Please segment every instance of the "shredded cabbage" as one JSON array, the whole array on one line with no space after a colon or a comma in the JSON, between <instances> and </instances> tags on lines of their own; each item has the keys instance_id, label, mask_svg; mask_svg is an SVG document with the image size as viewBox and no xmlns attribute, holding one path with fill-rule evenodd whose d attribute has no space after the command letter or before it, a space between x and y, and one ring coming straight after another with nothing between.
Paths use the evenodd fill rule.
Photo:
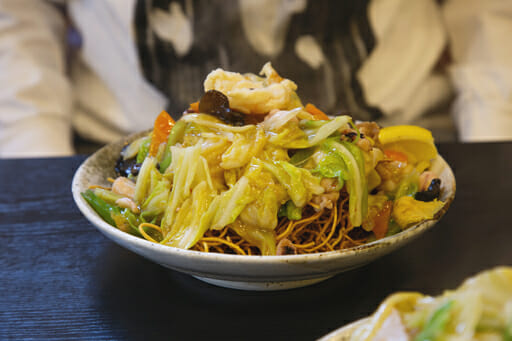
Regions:
<instances>
[{"instance_id":1,"label":"shredded cabbage","mask_svg":"<svg viewBox=\"0 0 512 341\"><path fill-rule=\"evenodd\" d=\"M320 194L324 192L324 188L319 185L320 180L312 175L307 169L299 168L294 166L288 162L282 161L278 161L273 164L264 161L265 168L273 174L277 179L286 189L291 199L297 207L304 207L314 194Z\"/></svg>"},{"instance_id":2,"label":"shredded cabbage","mask_svg":"<svg viewBox=\"0 0 512 341\"><path fill-rule=\"evenodd\" d=\"M367 214L368 196L368 192L367 188L363 157L360 149L351 143L345 142L337 142L333 139L325 140L324 148L326 148L340 157L344 162L348 170L347 183L347 187L349 194L349 212L350 220L353 226L360 226Z\"/></svg>"}]
</instances>

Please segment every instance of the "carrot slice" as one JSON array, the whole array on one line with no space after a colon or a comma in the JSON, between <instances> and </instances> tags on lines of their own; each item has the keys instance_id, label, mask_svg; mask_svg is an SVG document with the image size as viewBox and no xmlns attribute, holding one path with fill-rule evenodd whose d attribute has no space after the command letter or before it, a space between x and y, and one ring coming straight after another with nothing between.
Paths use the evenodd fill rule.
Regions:
<instances>
[{"instance_id":1,"label":"carrot slice","mask_svg":"<svg viewBox=\"0 0 512 341\"><path fill-rule=\"evenodd\" d=\"M189 109L196 113L199 113L199 101L196 102L192 103L191 103L189 107Z\"/></svg>"},{"instance_id":2,"label":"carrot slice","mask_svg":"<svg viewBox=\"0 0 512 341\"><path fill-rule=\"evenodd\" d=\"M149 156L154 156L157 154L159 146L163 143L167 141L168 136L171 130L175 123L171 116L165 111L162 111L155 120L151 143L149 151Z\"/></svg>"},{"instance_id":3,"label":"carrot slice","mask_svg":"<svg viewBox=\"0 0 512 341\"><path fill-rule=\"evenodd\" d=\"M398 151L392 150L385 150L384 153L385 154L387 158L397 161L402 162L408 162L408 158L406 154Z\"/></svg>"},{"instance_id":4,"label":"carrot slice","mask_svg":"<svg viewBox=\"0 0 512 341\"><path fill-rule=\"evenodd\" d=\"M377 239L380 239L385 237L388 230L391 212L393 205L393 201L386 201L383 206L383 207L375 217L374 220L374 226L373 231Z\"/></svg>"},{"instance_id":5,"label":"carrot slice","mask_svg":"<svg viewBox=\"0 0 512 341\"><path fill-rule=\"evenodd\" d=\"M316 120L329 120L329 118L324 112L319 109L314 105L310 103L309 103L305 105L305 110L312 115L315 119Z\"/></svg>"}]
</instances>

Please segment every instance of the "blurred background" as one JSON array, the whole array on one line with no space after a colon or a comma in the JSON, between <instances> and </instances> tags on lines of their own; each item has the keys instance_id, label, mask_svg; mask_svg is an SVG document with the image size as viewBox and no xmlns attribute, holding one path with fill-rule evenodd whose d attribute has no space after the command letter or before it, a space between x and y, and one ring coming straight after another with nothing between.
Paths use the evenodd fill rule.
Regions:
<instances>
[{"instance_id":1,"label":"blurred background","mask_svg":"<svg viewBox=\"0 0 512 341\"><path fill-rule=\"evenodd\" d=\"M298 86L298 93L303 103L313 103L330 115L349 114L358 120L375 121L382 125L415 124L431 129L437 142L456 141L468 142L512 140L512 9L511 0L357 0L313 0L82 0L56 1L34 0L0 0L0 157L41 157L91 153L102 145L134 132L150 128L155 117L165 108L176 120L203 93L203 81L209 72L219 67L229 71L258 73L265 62L270 61L281 76L293 80Z\"/></svg>"}]
</instances>

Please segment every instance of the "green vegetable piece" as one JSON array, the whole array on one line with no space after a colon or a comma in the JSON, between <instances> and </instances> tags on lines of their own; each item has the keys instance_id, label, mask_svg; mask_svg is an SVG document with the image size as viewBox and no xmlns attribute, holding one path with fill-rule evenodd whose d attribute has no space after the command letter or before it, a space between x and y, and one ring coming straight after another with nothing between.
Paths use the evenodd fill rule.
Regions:
<instances>
[{"instance_id":1,"label":"green vegetable piece","mask_svg":"<svg viewBox=\"0 0 512 341\"><path fill-rule=\"evenodd\" d=\"M291 149L302 149L312 147L319 144L329 137L335 135L339 134L338 130L348 126L348 122L352 119L348 116L345 115L339 116L329 121L323 121L326 122L317 128L307 129L308 128L301 129L298 125L291 127L287 124L280 133L269 138L269 142L279 146Z\"/></svg>"},{"instance_id":2,"label":"green vegetable piece","mask_svg":"<svg viewBox=\"0 0 512 341\"><path fill-rule=\"evenodd\" d=\"M298 168L284 161L275 162L279 167L285 171L285 176L288 180L287 187L288 192L291 198L296 206L303 207L307 203L308 193L305 184L303 180L303 172Z\"/></svg>"},{"instance_id":3,"label":"green vegetable piece","mask_svg":"<svg viewBox=\"0 0 512 341\"><path fill-rule=\"evenodd\" d=\"M365 167L365 162L363 154L360 148L353 143L343 141L340 143L346 147L349 150L356 160L359 171L359 176L361 180L359 187L360 191L359 206L359 213L361 218L361 222L366 218L368 209L368 192L366 176ZM354 225L359 226L360 225Z\"/></svg>"},{"instance_id":4,"label":"green vegetable piece","mask_svg":"<svg viewBox=\"0 0 512 341\"><path fill-rule=\"evenodd\" d=\"M512 317L506 326L503 333L503 340L506 341L512 341Z\"/></svg>"},{"instance_id":5,"label":"green vegetable piece","mask_svg":"<svg viewBox=\"0 0 512 341\"><path fill-rule=\"evenodd\" d=\"M360 226L367 214L368 206L368 194L365 171L364 164L364 159L361 150L354 144L344 141L338 142L334 139L327 139L324 143L323 147L338 155L343 159L347 169L347 187L349 194L349 217L353 226Z\"/></svg>"},{"instance_id":6,"label":"green vegetable piece","mask_svg":"<svg viewBox=\"0 0 512 341\"><path fill-rule=\"evenodd\" d=\"M102 218L104 220L111 225L116 226L113 217L112 219L112 214L118 214L119 210L118 208L109 204L105 201L94 194L93 190L88 190L85 192L81 193L82 196L89 204Z\"/></svg>"},{"instance_id":7,"label":"green vegetable piece","mask_svg":"<svg viewBox=\"0 0 512 341\"><path fill-rule=\"evenodd\" d=\"M390 219L388 226L388 230L385 237L394 235L400 232L401 232L401 227L392 219Z\"/></svg>"},{"instance_id":8,"label":"green vegetable piece","mask_svg":"<svg viewBox=\"0 0 512 341\"><path fill-rule=\"evenodd\" d=\"M170 147L174 145L178 142L182 140L187 126L186 122L179 120L173 127L170 132L164 154L160 163L159 171L163 174L172 161L172 153Z\"/></svg>"},{"instance_id":9,"label":"green vegetable piece","mask_svg":"<svg viewBox=\"0 0 512 341\"><path fill-rule=\"evenodd\" d=\"M451 309L452 311L454 301L450 300L441 305L438 309L434 312L426 323L422 331L415 337L414 341L433 341L437 339L445 330L449 321L450 317Z\"/></svg>"},{"instance_id":10,"label":"green vegetable piece","mask_svg":"<svg viewBox=\"0 0 512 341\"><path fill-rule=\"evenodd\" d=\"M287 215L290 220L300 220L302 217L302 209L294 205L293 201L288 201L287 206Z\"/></svg>"},{"instance_id":11,"label":"green vegetable piece","mask_svg":"<svg viewBox=\"0 0 512 341\"><path fill-rule=\"evenodd\" d=\"M135 214L128 209L124 209L121 213L123 216L127 221L132 229L133 233L134 234L138 236L142 237L139 230L138 231L138 227L142 222L139 216Z\"/></svg>"},{"instance_id":12,"label":"green vegetable piece","mask_svg":"<svg viewBox=\"0 0 512 341\"><path fill-rule=\"evenodd\" d=\"M140 237L143 237L138 229L138 227L142 222L139 215L137 215L132 212L128 209L124 209L117 213L113 213L112 217L116 218L116 221L120 221L118 219L127 223L122 225L126 225L131 228L129 229L122 228L122 230L133 235ZM153 233L154 229L147 229L151 230L151 233Z\"/></svg>"},{"instance_id":13,"label":"green vegetable piece","mask_svg":"<svg viewBox=\"0 0 512 341\"><path fill-rule=\"evenodd\" d=\"M302 209L296 206L295 205L292 200L288 200L285 204L281 206L278 215L280 217L286 217L290 220L300 220L302 217Z\"/></svg>"},{"instance_id":14,"label":"green vegetable piece","mask_svg":"<svg viewBox=\"0 0 512 341\"><path fill-rule=\"evenodd\" d=\"M151 215L155 216L158 215L163 214L166 208L171 186L169 181L166 179L152 179L150 183L154 185L148 196L145 200L142 205L142 210L145 212L151 212ZM152 172L160 174L156 169Z\"/></svg>"},{"instance_id":15,"label":"green vegetable piece","mask_svg":"<svg viewBox=\"0 0 512 341\"><path fill-rule=\"evenodd\" d=\"M327 120L301 120L300 123L299 122L301 128L306 129L318 129L328 122L330 122Z\"/></svg>"},{"instance_id":16,"label":"green vegetable piece","mask_svg":"<svg viewBox=\"0 0 512 341\"><path fill-rule=\"evenodd\" d=\"M401 198L399 197L407 196L411 196L415 194L418 190L418 176L417 174L414 170L412 173L407 176L399 183L398 188L395 194L395 200Z\"/></svg>"},{"instance_id":17,"label":"green vegetable piece","mask_svg":"<svg viewBox=\"0 0 512 341\"><path fill-rule=\"evenodd\" d=\"M130 228L130 230L124 231L139 237L142 237L138 229L141 222L139 216L135 214L128 209L121 210L119 207L109 203L111 201L121 196L109 191L98 188L94 190L88 190L81 194L84 198L102 218L108 223L119 228L116 223L116 219L121 219L121 221L125 221Z\"/></svg>"},{"instance_id":18,"label":"green vegetable piece","mask_svg":"<svg viewBox=\"0 0 512 341\"><path fill-rule=\"evenodd\" d=\"M139 152L141 145L150 137L148 136L143 136L133 141L120 152L122 153L120 153L124 160L130 159L136 157L138 152Z\"/></svg>"},{"instance_id":19,"label":"green vegetable piece","mask_svg":"<svg viewBox=\"0 0 512 341\"><path fill-rule=\"evenodd\" d=\"M286 203L282 205L281 206L279 209L278 213L278 217L286 217L287 215L287 207Z\"/></svg>"},{"instance_id":20,"label":"green vegetable piece","mask_svg":"<svg viewBox=\"0 0 512 341\"><path fill-rule=\"evenodd\" d=\"M351 122L351 118L348 116L338 116L332 120L328 121L317 130L311 135L308 134L308 146L313 146L321 142L326 139L330 136L335 133L341 128Z\"/></svg>"},{"instance_id":21,"label":"green vegetable piece","mask_svg":"<svg viewBox=\"0 0 512 341\"><path fill-rule=\"evenodd\" d=\"M142 143L140 148L137 154L137 158L136 159L137 163L142 163L146 157L148 155L151 142L151 138L147 138L147 140Z\"/></svg>"},{"instance_id":22,"label":"green vegetable piece","mask_svg":"<svg viewBox=\"0 0 512 341\"><path fill-rule=\"evenodd\" d=\"M322 144L322 148L325 155L318 164L316 168L312 172L320 175L325 178L338 178L338 183L337 188L338 190L342 188L345 180L348 180L349 174L347 167L343 159L339 153L330 149L331 148L326 147L326 144Z\"/></svg>"},{"instance_id":23,"label":"green vegetable piece","mask_svg":"<svg viewBox=\"0 0 512 341\"><path fill-rule=\"evenodd\" d=\"M98 197L103 200L109 204L114 205L117 200L124 197L125 196L120 195L109 190L108 190L101 188L95 188L94 190L94 194Z\"/></svg>"},{"instance_id":24,"label":"green vegetable piece","mask_svg":"<svg viewBox=\"0 0 512 341\"><path fill-rule=\"evenodd\" d=\"M304 164L311 156L314 152L316 148L306 148L308 149L303 149L296 151L290 159L290 163L294 165L295 166L300 166Z\"/></svg>"}]
</instances>

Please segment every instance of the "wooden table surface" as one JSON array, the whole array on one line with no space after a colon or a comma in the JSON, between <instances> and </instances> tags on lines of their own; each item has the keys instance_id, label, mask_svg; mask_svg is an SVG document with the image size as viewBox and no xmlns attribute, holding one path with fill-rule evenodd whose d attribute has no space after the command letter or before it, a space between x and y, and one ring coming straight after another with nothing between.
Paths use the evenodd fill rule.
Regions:
<instances>
[{"instance_id":1,"label":"wooden table surface","mask_svg":"<svg viewBox=\"0 0 512 341\"><path fill-rule=\"evenodd\" d=\"M120 247L104 237L78 211L71 197L71 178L85 156L67 158L0 160L0 340L40 339L69 340L75 339L90 340L313 340L347 323L370 314L387 295L398 290L414 290L437 295L445 288L453 288L468 276L497 265L512 265L512 143L456 144L440 144L439 151L453 168L457 181L456 199L442 221L422 236L401 249L370 264L309 287L277 292L248 292L215 287L183 274L166 269Z\"/></svg>"}]
</instances>

